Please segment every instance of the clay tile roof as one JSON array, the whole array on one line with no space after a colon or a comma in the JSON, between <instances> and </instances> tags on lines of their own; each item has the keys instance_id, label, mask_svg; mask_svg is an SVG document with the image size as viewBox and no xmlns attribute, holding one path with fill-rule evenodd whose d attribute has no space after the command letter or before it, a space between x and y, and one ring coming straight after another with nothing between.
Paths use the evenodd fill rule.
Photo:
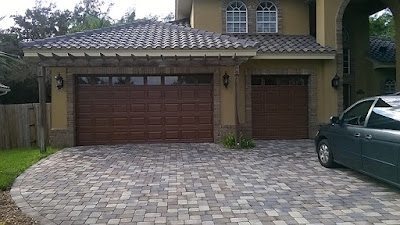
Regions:
<instances>
[{"instance_id":1,"label":"clay tile roof","mask_svg":"<svg viewBox=\"0 0 400 225\"><path fill-rule=\"evenodd\" d=\"M235 35L236 37L247 40L259 42L259 52L268 53L334 53L335 51L332 47L324 47L317 43L315 37L308 35L291 35L269 34L244 34L242 35Z\"/></svg>"},{"instance_id":2,"label":"clay tile roof","mask_svg":"<svg viewBox=\"0 0 400 225\"><path fill-rule=\"evenodd\" d=\"M396 50L395 41L382 37L381 37L374 36L370 37L370 46L369 53L370 57L380 62L385 63L395 63L396 61Z\"/></svg>"},{"instance_id":3,"label":"clay tile roof","mask_svg":"<svg viewBox=\"0 0 400 225\"><path fill-rule=\"evenodd\" d=\"M259 43L252 41L242 40L236 37L232 37L210 32L194 29L176 24L150 21L138 21L133 23L72 34L68 35L49 38L22 43L23 47L27 48L46 49L237 49L256 48Z\"/></svg>"}]
</instances>

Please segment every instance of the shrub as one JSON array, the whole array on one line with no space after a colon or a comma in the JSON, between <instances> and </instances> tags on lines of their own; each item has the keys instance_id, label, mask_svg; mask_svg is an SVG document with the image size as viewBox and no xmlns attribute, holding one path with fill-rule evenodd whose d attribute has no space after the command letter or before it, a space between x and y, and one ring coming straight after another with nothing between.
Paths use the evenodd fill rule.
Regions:
<instances>
[{"instance_id":1,"label":"shrub","mask_svg":"<svg viewBox=\"0 0 400 225\"><path fill-rule=\"evenodd\" d=\"M236 143L235 136L233 133L229 133L226 137L222 139L221 144L226 148L234 149L236 147ZM254 142L254 140L244 138L242 133L240 133L239 142L240 146L238 146L242 149L250 149L255 147L256 146Z\"/></svg>"}]
</instances>

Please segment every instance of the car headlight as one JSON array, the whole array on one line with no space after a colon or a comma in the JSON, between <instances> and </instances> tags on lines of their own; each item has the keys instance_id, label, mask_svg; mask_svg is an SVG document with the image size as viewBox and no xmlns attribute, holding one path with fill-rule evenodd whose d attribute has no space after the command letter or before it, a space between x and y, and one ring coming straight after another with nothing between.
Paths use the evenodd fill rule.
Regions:
<instances>
[{"instance_id":1,"label":"car headlight","mask_svg":"<svg viewBox=\"0 0 400 225\"><path fill-rule=\"evenodd\" d=\"M319 130L318 130L315 136L318 136L320 132Z\"/></svg>"}]
</instances>

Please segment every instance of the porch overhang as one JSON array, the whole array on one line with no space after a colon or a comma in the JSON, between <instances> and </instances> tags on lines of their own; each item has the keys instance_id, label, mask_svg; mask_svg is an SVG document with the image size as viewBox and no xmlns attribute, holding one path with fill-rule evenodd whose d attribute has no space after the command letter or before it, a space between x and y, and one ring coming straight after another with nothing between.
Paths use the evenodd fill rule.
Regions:
<instances>
[{"instance_id":1,"label":"porch overhang","mask_svg":"<svg viewBox=\"0 0 400 225\"><path fill-rule=\"evenodd\" d=\"M24 49L25 57L30 63L40 63L41 66L50 67L58 67L65 66L69 67L84 66L161 66L159 67L190 65L237 65L246 61L250 58L256 56L257 53L255 49L210 50L114 50L106 49L102 50L90 49L80 49L76 50L68 49L53 50L49 49Z\"/></svg>"},{"instance_id":2,"label":"porch overhang","mask_svg":"<svg viewBox=\"0 0 400 225\"><path fill-rule=\"evenodd\" d=\"M296 53L292 54L288 53L261 53L251 59L261 59L282 60L288 60L292 59L299 60L332 60L336 59L336 54L334 53L320 53L322 54L316 53Z\"/></svg>"}]
</instances>

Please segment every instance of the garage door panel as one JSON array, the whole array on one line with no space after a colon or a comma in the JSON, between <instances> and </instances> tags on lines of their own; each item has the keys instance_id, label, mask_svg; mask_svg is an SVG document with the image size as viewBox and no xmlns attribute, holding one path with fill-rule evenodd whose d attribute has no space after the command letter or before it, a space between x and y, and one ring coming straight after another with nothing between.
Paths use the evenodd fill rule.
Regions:
<instances>
[{"instance_id":1,"label":"garage door panel","mask_svg":"<svg viewBox=\"0 0 400 225\"><path fill-rule=\"evenodd\" d=\"M162 112L162 104L160 103L151 103L153 104L148 104L148 112L158 112L158 113Z\"/></svg>"},{"instance_id":2,"label":"garage door panel","mask_svg":"<svg viewBox=\"0 0 400 225\"><path fill-rule=\"evenodd\" d=\"M149 90L148 93L148 99L161 99L162 97L162 90L155 90L153 91Z\"/></svg>"},{"instance_id":3,"label":"garage door panel","mask_svg":"<svg viewBox=\"0 0 400 225\"><path fill-rule=\"evenodd\" d=\"M133 90L135 91L130 91L130 97L131 101L139 100L140 101L144 101L142 100L146 99L146 91L144 90Z\"/></svg>"},{"instance_id":4,"label":"garage door panel","mask_svg":"<svg viewBox=\"0 0 400 225\"><path fill-rule=\"evenodd\" d=\"M166 131L165 134L165 139L170 140L179 140L181 135L180 136L180 131L174 130L172 131Z\"/></svg>"},{"instance_id":5,"label":"garage door panel","mask_svg":"<svg viewBox=\"0 0 400 225\"><path fill-rule=\"evenodd\" d=\"M113 110L112 109L111 105L105 105L101 104L103 105L94 105L94 107L92 108L94 108L93 112L96 113L108 113L108 114L112 113Z\"/></svg>"},{"instance_id":6,"label":"garage door panel","mask_svg":"<svg viewBox=\"0 0 400 225\"><path fill-rule=\"evenodd\" d=\"M196 136L197 132L195 131L189 131L183 130L182 133L182 137L185 141L185 139L190 140L196 140L197 138L197 134Z\"/></svg>"},{"instance_id":7,"label":"garage door panel","mask_svg":"<svg viewBox=\"0 0 400 225\"><path fill-rule=\"evenodd\" d=\"M213 97L212 94L211 90L203 90L205 91L199 90L198 93L198 98L207 100L208 101Z\"/></svg>"},{"instance_id":8,"label":"garage door panel","mask_svg":"<svg viewBox=\"0 0 400 225\"><path fill-rule=\"evenodd\" d=\"M140 85L95 85L77 86L76 93L77 137L77 145L132 143L139 142L188 142L209 141L213 141L213 96L212 92L213 88L212 84L201 83L201 85L195 84L166 86L168 85L149 85L141 83ZM83 134L83 138L79 137Z\"/></svg>"},{"instance_id":9,"label":"garage door panel","mask_svg":"<svg viewBox=\"0 0 400 225\"><path fill-rule=\"evenodd\" d=\"M162 140L163 138L162 131L149 131L148 134L148 139L151 140Z\"/></svg>"},{"instance_id":10,"label":"garage door panel","mask_svg":"<svg viewBox=\"0 0 400 225\"><path fill-rule=\"evenodd\" d=\"M180 122L180 118L178 117L165 117L165 125L179 125Z\"/></svg>"},{"instance_id":11,"label":"garage door panel","mask_svg":"<svg viewBox=\"0 0 400 225\"><path fill-rule=\"evenodd\" d=\"M93 98L97 100L111 100L112 98L112 97L108 91L104 91L100 90L102 91L95 91Z\"/></svg>"},{"instance_id":12,"label":"garage door panel","mask_svg":"<svg viewBox=\"0 0 400 225\"><path fill-rule=\"evenodd\" d=\"M199 103L198 106L199 111L212 111L213 104L211 103Z\"/></svg>"},{"instance_id":13,"label":"garage door panel","mask_svg":"<svg viewBox=\"0 0 400 225\"><path fill-rule=\"evenodd\" d=\"M144 103L141 103L137 104L131 104L131 111L134 112L145 112L146 110L146 104Z\"/></svg>"},{"instance_id":14,"label":"garage door panel","mask_svg":"<svg viewBox=\"0 0 400 225\"><path fill-rule=\"evenodd\" d=\"M196 123L196 117L193 117L186 116L182 117L182 124L189 125L195 125Z\"/></svg>"},{"instance_id":15,"label":"garage door panel","mask_svg":"<svg viewBox=\"0 0 400 225\"><path fill-rule=\"evenodd\" d=\"M175 101L178 99L179 99L179 91L177 90L166 90L165 93L165 100L168 101L168 100Z\"/></svg>"},{"instance_id":16,"label":"garage door panel","mask_svg":"<svg viewBox=\"0 0 400 225\"><path fill-rule=\"evenodd\" d=\"M178 113L179 111L179 104L175 103L168 103L164 104L164 106L165 112L169 113L167 112Z\"/></svg>"},{"instance_id":17,"label":"garage door panel","mask_svg":"<svg viewBox=\"0 0 400 225\"><path fill-rule=\"evenodd\" d=\"M112 106L114 114L115 113L125 113L129 112L128 109L128 105L124 104L119 104L121 105L114 105Z\"/></svg>"},{"instance_id":18,"label":"garage door panel","mask_svg":"<svg viewBox=\"0 0 400 225\"><path fill-rule=\"evenodd\" d=\"M183 112L188 112L195 111L196 108L195 104L191 103L190 104L188 103L184 104L183 103L181 107L182 111Z\"/></svg>"},{"instance_id":19,"label":"garage door panel","mask_svg":"<svg viewBox=\"0 0 400 225\"><path fill-rule=\"evenodd\" d=\"M200 116L198 119L198 123L201 125L206 124L212 124L213 122L213 120L211 116L204 117Z\"/></svg>"},{"instance_id":20,"label":"garage door panel","mask_svg":"<svg viewBox=\"0 0 400 225\"><path fill-rule=\"evenodd\" d=\"M130 139L134 141L141 141L146 140L146 134L143 130L141 131L131 131L130 135Z\"/></svg>"},{"instance_id":21,"label":"garage door panel","mask_svg":"<svg viewBox=\"0 0 400 225\"><path fill-rule=\"evenodd\" d=\"M155 116L151 116L153 117L148 117L147 122L148 125L162 125L163 123L163 117Z\"/></svg>"},{"instance_id":22,"label":"garage door panel","mask_svg":"<svg viewBox=\"0 0 400 225\"><path fill-rule=\"evenodd\" d=\"M144 126L146 124L145 119L144 117L139 117L135 118L131 118L131 125L138 126L138 125L142 125Z\"/></svg>"},{"instance_id":23,"label":"garage door panel","mask_svg":"<svg viewBox=\"0 0 400 225\"><path fill-rule=\"evenodd\" d=\"M213 133L209 131L205 131L199 130L198 133L198 138L202 140L208 140L212 138L213 138Z\"/></svg>"},{"instance_id":24,"label":"garage door panel","mask_svg":"<svg viewBox=\"0 0 400 225\"><path fill-rule=\"evenodd\" d=\"M129 127L129 119L125 117L126 118L113 118L112 120L113 122L112 126L117 127L125 126Z\"/></svg>"},{"instance_id":25,"label":"garage door panel","mask_svg":"<svg viewBox=\"0 0 400 225\"><path fill-rule=\"evenodd\" d=\"M183 90L182 93L182 98L183 100L188 99L193 100L195 97L195 91L193 90Z\"/></svg>"},{"instance_id":26,"label":"garage door panel","mask_svg":"<svg viewBox=\"0 0 400 225\"><path fill-rule=\"evenodd\" d=\"M253 137L257 139L283 139L308 138L308 86L294 86L292 81L299 76L262 76L264 81L265 79L274 77L272 78L278 82L271 85L252 85L252 115Z\"/></svg>"}]
</instances>

